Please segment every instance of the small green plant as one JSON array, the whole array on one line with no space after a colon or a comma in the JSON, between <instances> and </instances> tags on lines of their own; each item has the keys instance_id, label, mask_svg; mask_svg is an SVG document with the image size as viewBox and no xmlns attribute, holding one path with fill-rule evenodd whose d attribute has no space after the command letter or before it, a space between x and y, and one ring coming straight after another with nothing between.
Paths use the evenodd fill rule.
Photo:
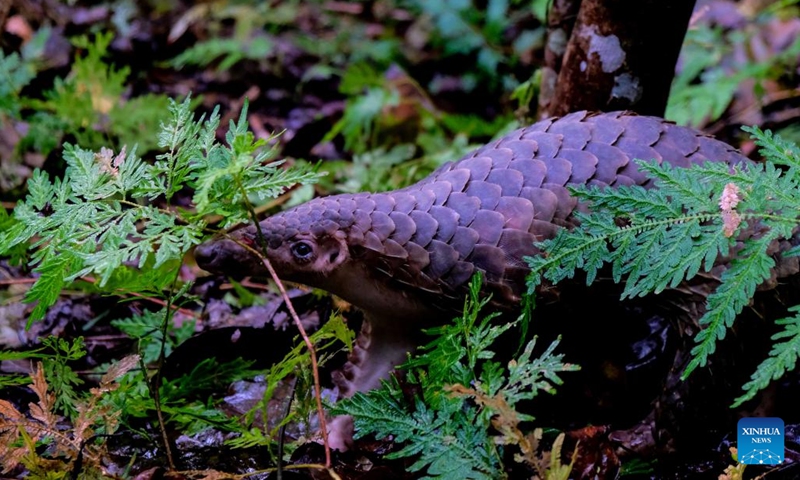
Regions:
<instances>
[{"instance_id":1,"label":"small green plant","mask_svg":"<svg viewBox=\"0 0 800 480\"><path fill-rule=\"evenodd\" d=\"M83 36L72 39L74 46L86 54L77 57L67 78L57 78L52 89L44 93L44 100L26 99L25 103L36 111L27 120L30 124L30 132L21 143L22 148L29 146L46 155L59 144L62 136L70 136L84 148L93 150L105 146L119 151L123 145L138 145L140 151L150 151L156 147L156 127L168 106L168 97L150 94L128 99L123 98L130 69L126 67L116 68L108 64L108 48L113 37L111 32L97 34L93 39Z\"/></svg>"},{"instance_id":2,"label":"small green plant","mask_svg":"<svg viewBox=\"0 0 800 480\"><path fill-rule=\"evenodd\" d=\"M529 279L530 295L545 280L555 283L572 277L579 268L587 272L587 283L592 283L601 267L610 263L613 280L625 283L623 297L628 298L661 292L714 267L718 258L732 256L720 278L720 283L707 298L706 310L699 322L703 328L696 336L692 359L683 374L684 378L699 366L704 366L741 311L750 301L758 286L769 279L777 261L800 253L797 246L774 256L770 249L781 239L793 240L800 213L800 148L756 127L747 129L760 147L767 163L731 167L725 163L710 163L689 168L676 168L639 161L640 168L656 180L657 188L649 190L637 186L606 189L579 187L570 189L576 196L591 205L591 214L577 214L582 226L571 231L561 230L555 238L539 244L545 255L528 258L532 271ZM737 406L754 397L757 392L795 367L800 350L800 314L776 321L785 329L773 336L775 342L769 357L758 368L733 406ZM797 313L800 306L790 310Z\"/></svg>"},{"instance_id":3,"label":"small green plant","mask_svg":"<svg viewBox=\"0 0 800 480\"><path fill-rule=\"evenodd\" d=\"M554 393L554 386L562 383L560 373L577 370L577 366L564 363L562 355L553 353L559 341L554 342L537 357L533 356L536 338L527 343L519 357L505 366L494 359L495 353L491 349L498 337L515 326L517 322L495 325L491 322L498 314L483 315L482 311L490 299L480 299L481 280L477 275L471 284L469 296L465 304L463 316L456 318L453 323L431 330L436 339L423 348L421 354L400 367L410 384L419 386L421 393L410 405L398 380L394 377L377 389L340 402L334 407L334 413L352 415L355 421L357 438L372 434L378 437L393 435L396 442L405 444L402 449L391 454L387 458L417 457L408 470L425 473L425 478L448 479L490 479L505 478L502 460L504 447L515 444L520 451L518 461L532 463L539 453L531 447L536 443L520 431L519 423L533 418L515 411L518 402L532 399L542 392ZM498 429L500 436L491 435L492 429ZM554 460L552 466L561 469L561 464Z\"/></svg>"},{"instance_id":4,"label":"small green plant","mask_svg":"<svg viewBox=\"0 0 800 480\"><path fill-rule=\"evenodd\" d=\"M112 320L111 324L133 339L137 340L139 353L144 363L149 364L157 362L163 345L164 355L168 356L175 348L193 335L195 328L195 321L187 321L179 326L172 324L168 325L165 339L162 333L163 311L146 311L128 318Z\"/></svg>"},{"instance_id":5,"label":"small green plant","mask_svg":"<svg viewBox=\"0 0 800 480\"><path fill-rule=\"evenodd\" d=\"M489 0L484 8L478 9L471 1L451 0L432 2L416 0L406 0L406 4L421 14L423 19L434 25L432 43L443 50L444 56L474 54L479 69L480 77L468 72L464 80L476 86L480 80L493 82L498 80L498 65L513 63L512 52L507 52L502 48L504 31L509 25L509 2L505 0Z\"/></svg>"},{"instance_id":6,"label":"small green plant","mask_svg":"<svg viewBox=\"0 0 800 480\"><path fill-rule=\"evenodd\" d=\"M743 82L752 79L754 92L760 96L764 90L763 84L767 81L780 79L795 63L800 50L800 38L784 50L761 60L746 58L732 62L722 60L734 58L737 49L746 55L751 51L750 42L763 42L758 37L760 29L733 29L726 31L719 27L701 25L688 29L682 52L683 61L681 70L674 80L665 117L683 125L699 126L720 118L730 105ZM764 19L774 17L776 13L775 9L766 9L759 15Z\"/></svg>"},{"instance_id":7,"label":"small green plant","mask_svg":"<svg viewBox=\"0 0 800 480\"><path fill-rule=\"evenodd\" d=\"M240 436L225 442L235 448L246 448L256 446L272 447L280 441L279 431L283 426L299 420L306 423L313 413L313 381L310 374L311 363L309 355L302 344L298 344L286 355L282 361L269 368L264 374L266 385L265 391L261 399L241 420ZM310 339L317 349L326 354L319 359L321 366L337 351L333 348L338 344L351 348L354 336L354 332L348 328L342 317L335 315L318 330L310 335ZM277 388L291 376L295 376L296 382L294 389L298 396L288 414L279 419L271 418L269 407ZM275 453L270 449L270 454Z\"/></svg>"},{"instance_id":8,"label":"small green plant","mask_svg":"<svg viewBox=\"0 0 800 480\"><path fill-rule=\"evenodd\" d=\"M472 137L489 138L511 129L515 124L509 117L501 116L489 121L475 115L450 115L436 110L424 90L406 74L394 66L383 74L367 64L355 63L344 72L339 91L348 97L343 116L326 135L325 140L331 140L339 134L344 138L345 148L353 152L353 161L328 164L324 167L331 171L338 182L329 188L347 192L384 191L404 187L425 177L444 162L458 158L480 145L469 142Z\"/></svg>"},{"instance_id":9,"label":"small green plant","mask_svg":"<svg viewBox=\"0 0 800 480\"><path fill-rule=\"evenodd\" d=\"M207 66L220 58L216 67L217 71L226 71L241 60L261 60L268 56L274 47L272 41L265 37L259 37L246 41L241 41L234 39L224 39L216 38L197 43L184 51L169 62L171 66L180 69L187 65Z\"/></svg>"},{"instance_id":10,"label":"small green plant","mask_svg":"<svg viewBox=\"0 0 800 480\"><path fill-rule=\"evenodd\" d=\"M187 293L190 283L180 283L178 273L185 253L208 235L204 217L212 214L224 217L224 227L253 218L253 204L275 197L297 182L314 183L321 175L312 164L285 169L280 161L269 161L272 151L265 140L257 140L247 127L245 106L238 122L231 122L224 145L215 140L220 117L216 112L196 120L190 109L190 98L180 102L170 101L168 121L163 123L156 142L163 152L151 163L136 156L136 147L116 153L104 147L97 152L66 144L63 154L67 167L63 177L51 180L49 175L37 169L29 182L29 196L17 204L12 218L0 217L0 222L10 227L0 232L0 256L27 247L31 252L30 263L39 276L24 300L35 303L28 324L42 317L67 286L78 286L88 291L121 296L156 297L168 307L111 323L139 341L139 369L114 376L116 388L91 401L118 413L114 425L123 420L153 415L189 434L214 426L230 431L242 431L238 423L213 406L213 402L185 400L201 392L256 374L245 361L220 364L212 357L200 363L186 376L169 380L161 378L159 369L170 350L193 333L192 321L176 328L172 321L173 306ZM59 410L77 422L86 399L80 380L67 364L86 355L81 343L49 338L42 341L53 353L44 358L44 370L51 393L47 394L49 412ZM173 207L174 196L185 189L194 190L194 210ZM2 352L1 358L20 358L44 354L37 352ZM294 357L292 365L308 360L309 352ZM16 377L4 385L22 383ZM330 327L342 339L341 330Z\"/></svg>"},{"instance_id":11,"label":"small green plant","mask_svg":"<svg viewBox=\"0 0 800 480\"><path fill-rule=\"evenodd\" d=\"M137 365L138 358L129 356L114 364L101 378L98 385L78 398L72 395L66 396L64 389L53 391L49 382L57 378L57 374L53 372L47 373L47 369L40 361L30 376L31 388L39 400L30 404L29 415L22 414L11 402L0 399L0 463L3 473L8 473L22 464L32 478L65 478L70 470L77 472L75 465L80 464L84 476L101 476L105 447L104 436L115 432L119 424L120 410L111 409L105 401L110 393L116 391L120 385L117 380ZM73 411L71 417L65 420L59 414L58 402L67 399ZM43 355L47 360L63 364L63 357ZM53 342L63 342L52 338Z\"/></svg>"},{"instance_id":12,"label":"small green plant","mask_svg":"<svg viewBox=\"0 0 800 480\"><path fill-rule=\"evenodd\" d=\"M132 293L118 280L129 277L131 261L140 270L149 270L150 285L134 283L143 290L135 292L154 296L174 283L183 255L205 237L203 215L221 214L228 226L248 219L249 197L264 200L301 181L312 182L319 176L311 165L289 170L279 169L280 162L265 163L271 151L263 149L266 141L255 139L247 129L244 113L237 124L232 123L225 147L215 141L215 133L220 117L215 113L208 119L193 120L188 99L170 105L171 120L163 125L157 144L168 152L159 156L153 165L124 150L116 154L105 148L97 153L67 144L63 157L68 166L63 179L51 180L47 174L37 170L29 182L29 195L14 210L15 224L0 235L0 254L36 238L31 262L40 276L26 295L26 301L38 302L31 315L31 321L41 318L67 284L83 276L97 275L96 288L109 288L110 293ZM195 188L195 212L168 208L171 197L185 186ZM160 199L167 202L167 209L152 203Z\"/></svg>"}]
</instances>

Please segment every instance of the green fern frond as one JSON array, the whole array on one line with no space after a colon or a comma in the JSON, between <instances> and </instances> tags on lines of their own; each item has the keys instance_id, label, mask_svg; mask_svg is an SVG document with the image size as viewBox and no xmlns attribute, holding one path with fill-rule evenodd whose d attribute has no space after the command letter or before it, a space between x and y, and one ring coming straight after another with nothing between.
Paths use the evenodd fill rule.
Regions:
<instances>
[{"instance_id":1,"label":"green fern frond","mask_svg":"<svg viewBox=\"0 0 800 480\"><path fill-rule=\"evenodd\" d=\"M319 176L314 167L308 166L295 169L278 169L279 162L264 164L270 152L248 130L245 110L237 123L232 123L227 136L228 146L217 144L215 136L220 117L215 113L207 120L195 120L187 97L183 102L170 101L170 121L161 124L162 129L158 143L165 151L152 166L136 156L135 148L128 153L124 147L117 153L105 148L95 152L70 145L65 145L63 157L67 167L63 178L52 181L45 172L35 171L29 182L29 196L14 209L14 221L0 237L0 254L30 242L33 252L30 262L40 276L26 295L26 301L38 302L28 322L42 318L67 283L89 274L98 276L95 288L107 287L112 278L121 278L119 272L134 263L140 269L147 267L161 276L174 279L177 266L187 251L204 238L204 215L234 212L225 219L229 224L248 217L245 205L250 199L275 196L296 182L314 182ZM162 195L169 201L174 194L186 187L196 188L201 201L195 213L158 208L141 200L152 200ZM226 182L217 182L218 177L229 174L228 164L236 165L236 175ZM164 278L154 280L148 290L164 284ZM161 268L170 264L172 275Z\"/></svg>"},{"instance_id":2,"label":"green fern frond","mask_svg":"<svg viewBox=\"0 0 800 480\"><path fill-rule=\"evenodd\" d=\"M401 458L419 455L418 460L409 467L410 471L425 471L425 478L445 480L475 479L486 480L498 478L502 475L497 459L492 457L490 448L492 444L485 425L479 421L477 408L463 405L463 399L449 399L433 409L420 399L416 400L413 406L409 406L396 379L392 378L378 389L365 393L358 393L353 397L337 404L333 413L353 415L356 425L356 439L370 434L382 438L392 435L396 443L408 443L400 450L391 454L386 458Z\"/></svg>"},{"instance_id":3,"label":"green fern frond","mask_svg":"<svg viewBox=\"0 0 800 480\"><path fill-rule=\"evenodd\" d=\"M749 127L745 125L742 129L754 136L756 145L760 147L760 153L768 160L779 165L784 165L795 168L800 168L800 146L776 136L769 130L765 131L756 126Z\"/></svg>"},{"instance_id":4,"label":"green fern frond","mask_svg":"<svg viewBox=\"0 0 800 480\"><path fill-rule=\"evenodd\" d=\"M724 339L728 330L733 324L736 317L751 300L757 286L768 279L775 262L767 253L767 249L776 236L771 232L759 239L749 242L731 263L730 267L722 274L720 286L707 299L707 310L699 322L704 328L696 335L695 340L697 344L692 350L693 358L683 373L684 380L696 367L705 365L709 355L714 353L717 341Z\"/></svg>"},{"instance_id":5,"label":"green fern frond","mask_svg":"<svg viewBox=\"0 0 800 480\"><path fill-rule=\"evenodd\" d=\"M560 373L577 370L577 366L565 364L562 355L553 353L559 342L554 342L537 358L532 357L536 340L528 342L520 356L505 367L496 361L491 346L500 335L513 326L515 322L493 325L491 321L496 315L482 316L481 311L488 304L489 298L480 298L481 285L480 276L476 276L470 284L470 293L465 303L463 314L450 324L431 330L437 338L422 349L423 353L400 367L408 372L407 382L419 385L422 393L411 406L395 377L383 383L381 387L339 402L332 413L353 415L357 436L374 435L379 438L393 435L395 442L405 444L401 450L392 454L391 458L418 456L417 461L408 469L425 472L425 478L446 479L489 479L506 478L502 466L503 452L498 449L492 419L500 415L516 427L519 421L533 419L513 410L520 401L533 398L541 392L552 392L555 385L561 385ZM455 388L464 385L475 387L465 394L455 394ZM487 402L474 402L469 399L478 396Z\"/></svg>"},{"instance_id":6,"label":"green fern frond","mask_svg":"<svg viewBox=\"0 0 800 480\"><path fill-rule=\"evenodd\" d=\"M573 194L590 205L591 215L576 214L581 226L570 231L562 230L552 239L539 244L542 255L526 259L531 267L528 290L533 295L544 279L555 283L574 276L576 269L586 270L588 283L592 282L603 265L610 264L615 282L625 282L622 297L633 297L662 292L718 265L725 266L718 287L707 297L706 312L698 321L703 328L696 336L691 361L683 374L684 378L699 366L704 366L738 315L750 301L757 286L769 279L779 257L800 254L798 246L778 254L774 253L777 240L794 238L800 215L800 148L757 128L749 128L769 162L734 166L719 162L684 168L638 161L642 171L655 180L655 188L650 190L635 186L616 189L572 188ZM764 363L745 387L746 393L738 402L750 398L771 379L777 378L795 365L796 354L791 353L794 340L775 346L771 358ZM726 264L718 264L719 259L729 257Z\"/></svg>"},{"instance_id":7,"label":"green fern frond","mask_svg":"<svg viewBox=\"0 0 800 480\"><path fill-rule=\"evenodd\" d=\"M790 307L789 312L794 312L795 316L776 320L776 324L784 326L784 330L772 336L772 340L776 341L786 339L782 342L774 344L770 352L770 356L759 365L749 381L742 388L747 393L736 399L732 407L736 407L753 398L758 391L768 386L771 381L778 380L786 373L795 369L800 352L800 305Z\"/></svg>"}]
</instances>

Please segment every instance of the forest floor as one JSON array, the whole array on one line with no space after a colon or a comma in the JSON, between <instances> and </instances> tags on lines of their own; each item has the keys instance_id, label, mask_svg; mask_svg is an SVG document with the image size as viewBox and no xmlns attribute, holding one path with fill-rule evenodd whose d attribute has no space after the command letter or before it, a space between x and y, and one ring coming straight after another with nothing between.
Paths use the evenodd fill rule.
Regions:
<instances>
[{"instance_id":1,"label":"forest floor","mask_svg":"<svg viewBox=\"0 0 800 480\"><path fill-rule=\"evenodd\" d=\"M138 147L136 154L151 162L159 154L158 127L169 119L168 98L180 100L191 94L194 111L208 116L218 105L221 118L218 140L249 101L247 120L255 138L269 140L276 158L296 166L318 161L328 174L318 184L299 187L257 206L260 213L279 210L323 194L396 189L419 180L445 161L454 160L497 135L536 120L537 69L543 64L545 1L426 2L412 0L244 2L217 0L198 3L167 0L107 1L10 0L0 5L0 177L1 227L6 228L16 203L25 197L36 168L55 178L64 175L63 145L70 143L92 151ZM38 276L17 252L0 258L0 379L0 419L45 410L59 418L46 425L71 436L81 427L80 403L96 397L101 374L135 352L143 359L127 369L143 367L174 387L173 398L158 409L147 394L147 382L122 384L127 396L113 435L80 437L79 447L58 450L51 439L26 449L24 436L0 435L3 476L54 478L162 478L168 471L173 478L277 478L275 458L283 458L282 478L330 478L326 471L297 469L296 465L326 463L311 406L294 407L296 418L278 443L277 428L291 402L308 379L269 384L262 374L296 345L296 334L284 301L265 279L247 278L237 282L201 271L188 254L178 279L192 287L163 330L157 312L167 302L131 294L108 295L89 274L67 285L40 321L28 322L34 306L22 300ZM719 1L699 2L678 66L667 118L717 136L757 160L756 147L740 127L754 124L800 142L800 18L796 2ZM794 372L748 406L755 411L777 403L788 411L785 466L747 468L743 477L729 469L735 429L713 431L714 446L702 452L680 450L671 455L626 451L609 431L626 431L629 446L635 421L646 417L654 396L631 385L617 393L625 399L602 399L623 413L569 411L536 416L551 445L554 431L567 430L563 459L566 464L576 444L580 446L571 478L756 478L800 478L800 429L800 381ZM350 452L333 452L332 470L343 479L415 479L414 458L386 459L402 447L387 439L361 439ZM351 326L359 323L359 314L340 301L307 289L293 288L288 292L306 327L313 331L335 311L343 311ZM341 350L322 367L322 381L327 395L334 395L329 373L345 360ZM538 473L531 467L508 467L510 478L532 478ZM171 206L188 207L194 192L183 190L175 194ZM268 384L277 389L267 405L262 403ZM636 303L620 307L622 314L643 310ZM542 405L556 410L564 395ZM38 377L36 362L45 360L44 377ZM659 362L669 353L649 352ZM263 428L265 414L272 428Z\"/></svg>"}]
</instances>

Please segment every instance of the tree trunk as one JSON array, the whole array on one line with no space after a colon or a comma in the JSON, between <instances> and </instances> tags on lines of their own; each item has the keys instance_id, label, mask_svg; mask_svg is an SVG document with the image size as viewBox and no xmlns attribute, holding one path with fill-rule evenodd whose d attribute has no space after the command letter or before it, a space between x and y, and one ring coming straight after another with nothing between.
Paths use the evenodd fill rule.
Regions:
<instances>
[{"instance_id":1,"label":"tree trunk","mask_svg":"<svg viewBox=\"0 0 800 480\"><path fill-rule=\"evenodd\" d=\"M696 0L583 0L563 60L555 87L555 93L547 108L541 110L542 116L561 115L578 110L631 110L641 114L663 116L677 60Z\"/></svg>"}]
</instances>

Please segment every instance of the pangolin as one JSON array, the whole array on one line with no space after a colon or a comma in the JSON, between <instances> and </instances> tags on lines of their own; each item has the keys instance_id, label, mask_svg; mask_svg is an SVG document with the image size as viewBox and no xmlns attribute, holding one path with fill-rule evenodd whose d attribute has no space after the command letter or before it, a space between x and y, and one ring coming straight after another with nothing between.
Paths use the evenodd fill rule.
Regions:
<instances>
[{"instance_id":1,"label":"pangolin","mask_svg":"<svg viewBox=\"0 0 800 480\"><path fill-rule=\"evenodd\" d=\"M498 305L519 305L528 269L523 257L538 254L533 242L553 237L560 227L573 227L578 201L568 193L567 185L651 185L653 180L637 169L634 159L654 160L681 167L712 161L740 164L750 161L732 147L695 130L657 118L624 112L598 113L576 112L560 118L551 118L517 130L478 149L459 160L442 165L428 177L408 187L390 192L334 195L313 200L263 220L260 224L267 246L268 258L282 279L326 290L362 309L365 319L360 338L339 382L346 395L373 388L417 346L419 328L452 319L450 307L461 309L470 278L478 271L484 274L484 283ZM246 275L266 274L261 262L233 241L219 238L197 247L195 254L199 266L213 272ZM255 246L255 230L253 226L233 232L233 238Z\"/></svg>"}]
</instances>

